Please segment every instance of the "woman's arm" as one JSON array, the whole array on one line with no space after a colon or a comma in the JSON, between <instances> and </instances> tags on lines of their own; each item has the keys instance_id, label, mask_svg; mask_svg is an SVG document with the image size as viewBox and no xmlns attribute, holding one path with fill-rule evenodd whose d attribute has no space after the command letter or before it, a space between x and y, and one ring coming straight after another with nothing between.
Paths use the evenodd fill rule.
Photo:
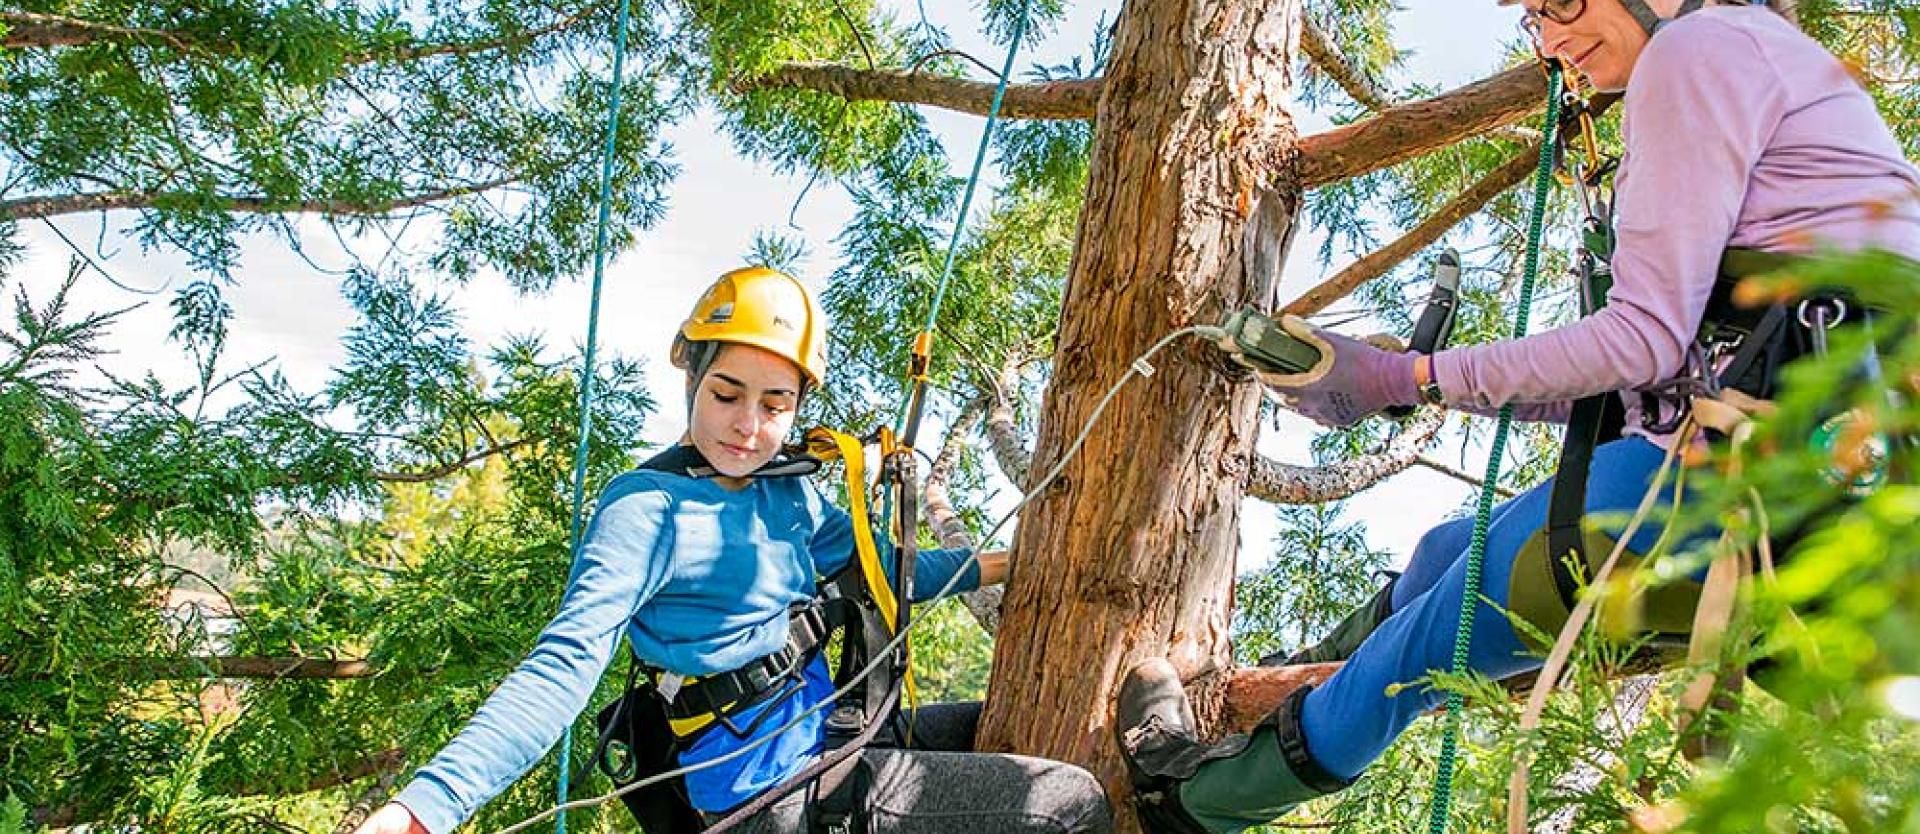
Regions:
<instances>
[{"instance_id":1,"label":"woman's arm","mask_svg":"<svg viewBox=\"0 0 1920 834\"><path fill-rule=\"evenodd\" d=\"M1612 266L1616 282L1602 311L1572 324L1516 340L1439 352L1433 363L1447 404L1477 410L1493 410L1504 404L1549 403L1663 382L1680 373L1716 278L1719 258L1730 239L1747 192L1751 173L1785 113L1787 94L1777 71L1747 33L1705 14L1673 22L1651 41L1636 66L1625 100L1626 151L1618 177L1617 247Z\"/></svg>"},{"instance_id":2,"label":"woman's arm","mask_svg":"<svg viewBox=\"0 0 1920 834\"><path fill-rule=\"evenodd\" d=\"M621 630L637 608L665 582L669 560L656 558L655 548L670 505L664 492L646 491L626 494L602 504L573 567L558 613L545 627L528 656L506 677L457 736L431 760L395 798L427 832L442 834L457 826L539 760L583 708L617 647Z\"/></svg>"}]
</instances>

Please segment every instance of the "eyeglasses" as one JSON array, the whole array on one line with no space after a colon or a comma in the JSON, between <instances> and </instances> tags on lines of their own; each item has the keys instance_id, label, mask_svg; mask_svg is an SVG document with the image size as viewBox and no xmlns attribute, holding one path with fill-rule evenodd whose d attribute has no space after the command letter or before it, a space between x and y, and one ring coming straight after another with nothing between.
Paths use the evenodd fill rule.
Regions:
<instances>
[{"instance_id":1,"label":"eyeglasses","mask_svg":"<svg viewBox=\"0 0 1920 834\"><path fill-rule=\"evenodd\" d=\"M1587 9L1587 0L1544 0L1538 6L1522 2L1523 14L1519 24L1520 30L1539 52L1542 37L1539 20L1543 18L1560 25L1570 25L1579 19Z\"/></svg>"},{"instance_id":2,"label":"eyeglasses","mask_svg":"<svg viewBox=\"0 0 1920 834\"><path fill-rule=\"evenodd\" d=\"M1543 0L1537 5L1522 2L1523 13L1522 27L1538 32L1538 19L1544 18L1560 25L1570 25L1580 18L1587 9L1587 0Z\"/></svg>"}]
</instances>

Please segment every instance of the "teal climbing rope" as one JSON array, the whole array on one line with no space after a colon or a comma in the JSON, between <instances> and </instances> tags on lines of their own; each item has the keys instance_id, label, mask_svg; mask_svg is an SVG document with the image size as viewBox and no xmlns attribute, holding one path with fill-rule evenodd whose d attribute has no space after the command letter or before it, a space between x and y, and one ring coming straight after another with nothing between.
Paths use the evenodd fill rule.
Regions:
<instances>
[{"instance_id":1,"label":"teal climbing rope","mask_svg":"<svg viewBox=\"0 0 1920 834\"><path fill-rule=\"evenodd\" d=\"M1020 44L1027 27L1027 9L1023 6L1016 18L1009 46L990 105L986 121L953 227L934 294L916 351L928 346L950 282L958 248L966 226L966 222L1003 104ZM917 426L917 414L909 414L919 409L923 398L918 392L924 380L924 369L917 364L925 358L917 356L915 379L908 380L917 392L903 400L896 416L896 428L909 446L914 442L912 427Z\"/></svg>"},{"instance_id":2,"label":"teal climbing rope","mask_svg":"<svg viewBox=\"0 0 1920 834\"><path fill-rule=\"evenodd\" d=\"M1468 555L1462 601L1449 670L1456 675L1468 669L1469 649L1481 588L1487 536L1497 481L1512 420L1512 405L1500 409L1478 502ZM1546 201L1553 182L1554 154L1560 107L1561 69L1556 62L1549 69L1547 111L1528 220L1527 237L1518 305L1512 334L1516 340L1528 332L1530 311L1539 265ZM1449 820L1462 720L1463 700L1459 692L1449 693L1446 703L1447 718L1430 809L1430 834L1445 834Z\"/></svg>"},{"instance_id":3,"label":"teal climbing rope","mask_svg":"<svg viewBox=\"0 0 1920 834\"><path fill-rule=\"evenodd\" d=\"M595 389L595 368L598 324L601 303L612 195L612 183L619 124L625 53L630 17L630 0L622 0L617 17L607 121L601 164L600 188L587 333L581 376L578 434L573 463L571 510L570 551L577 560L583 539L585 486L590 445L592 405ZM570 722L561 739L557 755L557 803L563 807L568 800L572 727ZM555 834L566 834L566 814L563 808L555 815Z\"/></svg>"}]
</instances>

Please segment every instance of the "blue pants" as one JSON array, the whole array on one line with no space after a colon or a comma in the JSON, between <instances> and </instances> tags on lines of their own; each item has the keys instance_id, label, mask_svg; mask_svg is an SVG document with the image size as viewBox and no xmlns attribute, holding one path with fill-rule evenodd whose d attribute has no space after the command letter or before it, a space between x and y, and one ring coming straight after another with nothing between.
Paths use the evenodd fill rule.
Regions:
<instances>
[{"instance_id":1,"label":"blue pants","mask_svg":"<svg viewBox=\"0 0 1920 834\"><path fill-rule=\"evenodd\" d=\"M1311 757L1332 774L1350 780L1373 762L1414 718L1440 704L1445 695L1427 686L1409 686L1389 698L1388 686L1411 683L1433 671L1450 667L1466 575L1466 565L1474 519L1468 516L1439 525L1424 535L1393 592L1392 613L1365 641L1339 672L1308 694L1300 717ZM1539 668L1542 659L1526 650L1505 615L1486 601L1505 609L1514 561L1527 541L1544 526L1552 487L1550 480L1494 508L1488 532L1479 604L1470 641L1469 664L1474 671L1497 680ZM1627 437L1597 447L1590 469L1586 502L1589 512L1631 512L1638 507L1666 452L1642 437ZM1660 534L1662 513L1658 510L1627 543L1632 552L1648 553ZM1682 546L1717 535L1717 531L1701 530L1688 535ZM1664 508L1672 497L1671 474L1658 507Z\"/></svg>"}]
</instances>

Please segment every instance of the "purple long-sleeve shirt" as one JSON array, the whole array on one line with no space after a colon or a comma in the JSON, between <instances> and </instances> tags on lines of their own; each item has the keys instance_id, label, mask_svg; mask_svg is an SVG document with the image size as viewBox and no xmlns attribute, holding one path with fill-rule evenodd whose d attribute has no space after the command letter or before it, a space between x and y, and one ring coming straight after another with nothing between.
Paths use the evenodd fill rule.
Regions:
<instances>
[{"instance_id":1,"label":"purple long-sleeve shirt","mask_svg":"<svg viewBox=\"0 0 1920 834\"><path fill-rule=\"evenodd\" d=\"M1516 340L1439 352L1433 361L1437 382L1451 405L1483 412L1510 403L1532 419L1565 419L1565 401L1598 393L1626 391L1671 380L1680 374L1714 283L1721 251L1730 246L1788 252L1876 246L1920 259L1920 179L1867 94L1834 56L1779 16L1761 7L1708 7L1662 27L1642 53L1624 95L1624 155L1617 178L1615 282L1604 309L1575 323ZM1628 430L1639 432L1638 396L1628 396Z\"/></svg>"}]
</instances>

